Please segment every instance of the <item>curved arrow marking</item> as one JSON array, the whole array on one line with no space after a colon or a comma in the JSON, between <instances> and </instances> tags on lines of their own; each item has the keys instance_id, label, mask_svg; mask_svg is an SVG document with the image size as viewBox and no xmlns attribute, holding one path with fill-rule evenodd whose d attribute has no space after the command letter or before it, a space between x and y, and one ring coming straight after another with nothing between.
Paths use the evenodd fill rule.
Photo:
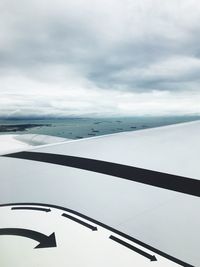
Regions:
<instances>
[{"instance_id":1,"label":"curved arrow marking","mask_svg":"<svg viewBox=\"0 0 200 267\"><path fill-rule=\"evenodd\" d=\"M141 241L116 229L101 222L87 216L81 213L71 209L64 207L56 205L51 204L28 202L26 203L14 203L0 204L0 207L17 206L22 206L31 205L35 205L47 207L49 208L49 207L61 210L65 212L72 213L72 214L80 217L91 222L104 228L130 241L135 243L140 246L151 251L152 251L157 254L182 266L187 267L194 267L194 266L164 252Z\"/></svg>"},{"instance_id":2,"label":"curved arrow marking","mask_svg":"<svg viewBox=\"0 0 200 267\"><path fill-rule=\"evenodd\" d=\"M0 235L10 235L21 236L35 240L39 242L39 244L34 248L41 248L54 247L58 246L56 244L55 233L53 233L49 236L47 236L43 234L32 230L19 228L4 228L0 229Z\"/></svg>"}]
</instances>

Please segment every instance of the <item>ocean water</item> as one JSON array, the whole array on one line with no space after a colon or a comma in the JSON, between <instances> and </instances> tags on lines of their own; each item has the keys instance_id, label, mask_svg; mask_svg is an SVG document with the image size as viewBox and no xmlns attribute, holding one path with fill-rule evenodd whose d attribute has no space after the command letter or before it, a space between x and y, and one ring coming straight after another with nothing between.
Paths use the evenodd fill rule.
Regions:
<instances>
[{"instance_id":1,"label":"ocean water","mask_svg":"<svg viewBox=\"0 0 200 267\"><path fill-rule=\"evenodd\" d=\"M90 137L114 133L126 131L134 131L143 129L148 128L157 127L200 119L200 116L181 116L177 117L173 116L174 117L140 117L100 118L75 118L53 119L11 119L7 120L3 119L0 120L0 125L40 124L40 126L28 129L24 131L18 131L8 132L11 134L31 134L42 134L74 139L86 138ZM8 133L4 132L0 134L8 134Z\"/></svg>"}]
</instances>

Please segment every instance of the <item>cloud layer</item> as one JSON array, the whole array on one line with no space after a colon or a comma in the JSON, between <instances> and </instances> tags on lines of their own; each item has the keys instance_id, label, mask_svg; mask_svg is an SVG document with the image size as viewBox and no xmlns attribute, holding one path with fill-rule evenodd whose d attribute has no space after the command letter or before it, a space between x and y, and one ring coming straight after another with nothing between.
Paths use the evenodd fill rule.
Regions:
<instances>
[{"instance_id":1,"label":"cloud layer","mask_svg":"<svg viewBox=\"0 0 200 267\"><path fill-rule=\"evenodd\" d=\"M141 115L200 114L200 91L199 87L200 73L200 50L199 46L200 32L199 20L200 14L200 4L198 0L171 0L163 2L162 0L109 0L77 0L73 1L59 0L55 2L47 0L2 0L0 4L1 23L0 28L0 116L39 116L120 115Z\"/></svg>"}]
</instances>

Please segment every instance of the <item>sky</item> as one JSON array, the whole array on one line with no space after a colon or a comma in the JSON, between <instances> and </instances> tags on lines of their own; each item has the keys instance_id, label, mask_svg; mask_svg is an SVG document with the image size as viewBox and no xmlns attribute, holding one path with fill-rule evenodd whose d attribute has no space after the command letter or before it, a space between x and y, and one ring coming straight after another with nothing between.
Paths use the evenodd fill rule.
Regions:
<instances>
[{"instance_id":1,"label":"sky","mask_svg":"<svg viewBox=\"0 0 200 267\"><path fill-rule=\"evenodd\" d=\"M0 7L0 117L38 117L93 116L121 116L200 115L200 4L199 0L85 0L0 0Z\"/></svg>"}]
</instances>

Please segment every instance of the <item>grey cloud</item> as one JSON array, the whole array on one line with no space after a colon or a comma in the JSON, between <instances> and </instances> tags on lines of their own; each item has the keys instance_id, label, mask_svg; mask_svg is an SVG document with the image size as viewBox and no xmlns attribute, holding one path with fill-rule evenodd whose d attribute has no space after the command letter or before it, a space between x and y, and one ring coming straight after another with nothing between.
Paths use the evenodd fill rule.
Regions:
<instances>
[{"instance_id":1,"label":"grey cloud","mask_svg":"<svg viewBox=\"0 0 200 267\"><path fill-rule=\"evenodd\" d=\"M161 0L139 0L135 1L127 0L123 1L117 0L103 1L97 0L86 0L69 1L59 0L55 2L32 0L2 0L0 5L1 23L0 29L1 33L0 40L0 93L11 92L10 98L16 99L14 95L18 93L24 106L23 93L28 102L26 92L36 93L44 99L43 95L47 96L47 92L58 90L59 94L73 90L84 89L89 95L96 90L103 91L104 96L107 91L137 94L149 93L155 91L166 91L174 93L199 92L199 75L200 71L199 54L200 29L199 25L200 5L198 0L184 1L180 2L175 0L165 3ZM41 107L47 105L42 101L35 104ZM114 109L114 103L110 103L110 109ZM80 102L86 99L75 101L81 106ZM77 97L81 98L82 94L77 93ZM93 107L87 109L92 112ZM66 108L66 115L70 111ZM50 109L56 107L50 105ZM85 110L89 107L85 104ZM53 100L48 98L49 103Z\"/></svg>"}]
</instances>

